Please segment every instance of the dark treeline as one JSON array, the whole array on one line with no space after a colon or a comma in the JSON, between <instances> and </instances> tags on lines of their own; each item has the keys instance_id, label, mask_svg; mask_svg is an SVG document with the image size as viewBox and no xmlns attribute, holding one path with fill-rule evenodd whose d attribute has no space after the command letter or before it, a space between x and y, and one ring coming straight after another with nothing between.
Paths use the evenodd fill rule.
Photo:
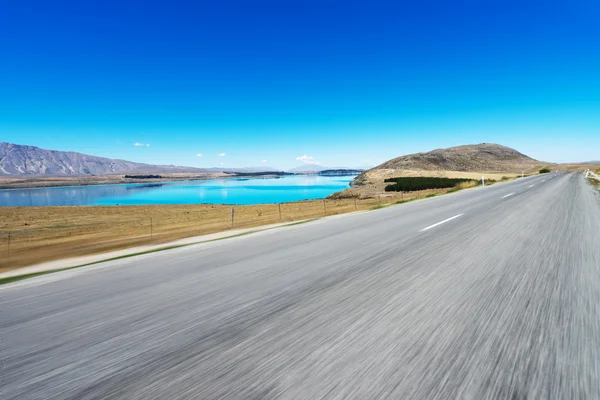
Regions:
<instances>
[{"instance_id":1,"label":"dark treeline","mask_svg":"<svg viewBox=\"0 0 600 400\"><path fill-rule=\"evenodd\" d=\"M397 178L384 179L386 183L393 183L386 186L385 191L407 192L430 189L436 189L451 188L463 182L473 182L477 180L462 178L451 178L429 177L401 177Z\"/></svg>"},{"instance_id":2,"label":"dark treeline","mask_svg":"<svg viewBox=\"0 0 600 400\"><path fill-rule=\"evenodd\" d=\"M160 175L125 175L124 178L129 179L157 179L164 178Z\"/></svg>"},{"instance_id":3,"label":"dark treeline","mask_svg":"<svg viewBox=\"0 0 600 400\"><path fill-rule=\"evenodd\" d=\"M362 172L363 172L363 170L357 169L331 169L327 170L323 170L318 172L319 175L349 175L358 174Z\"/></svg>"},{"instance_id":4,"label":"dark treeline","mask_svg":"<svg viewBox=\"0 0 600 400\"><path fill-rule=\"evenodd\" d=\"M291 173L289 173L281 171L272 171L250 172L241 172L227 171L223 171L227 174L228 174L241 177L264 176L275 176L294 175Z\"/></svg>"}]
</instances>

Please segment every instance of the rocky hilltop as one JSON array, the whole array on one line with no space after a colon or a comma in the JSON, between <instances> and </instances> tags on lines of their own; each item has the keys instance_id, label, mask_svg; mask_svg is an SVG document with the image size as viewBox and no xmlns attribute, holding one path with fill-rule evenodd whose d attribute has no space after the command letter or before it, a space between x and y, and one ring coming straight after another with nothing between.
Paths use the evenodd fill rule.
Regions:
<instances>
[{"instance_id":1,"label":"rocky hilltop","mask_svg":"<svg viewBox=\"0 0 600 400\"><path fill-rule=\"evenodd\" d=\"M188 167L180 167L169 165L155 165L139 163L129 161L93 156L75 152L68 152L42 149L34 146L21 145L4 142L0 142L0 175L11 176L19 176L28 175L32 176L97 175L103 175L137 173L160 173L201 172L201 169Z\"/></svg>"},{"instance_id":2,"label":"rocky hilltop","mask_svg":"<svg viewBox=\"0 0 600 400\"><path fill-rule=\"evenodd\" d=\"M358 186L371 182L374 183L382 180L387 177L396 176L438 176L469 177L467 173L481 172L504 173L519 173L524 170L527 172L546 164L536 160L511 148L497 144L487 143L472 145L465 145L443 149L438 149L423 153L419 153L401 156L385 162L363 173L356 178L353 183Z\"/></svg>"},{"instance_id":3,"label":"rocky hilltop","mask_svg":"<svg viewBox=\"0 0 600 400\"><path fill-rule=\"evenodd\" d=\"M442 149L437 149L429 152L413 154L398 157L388 161L373 169L390 169L440 171L463 171L467 172L476 171L516 171L540 164L540 162L511 148L497 144L484 143L475 145L466 145Z\"/></svg>"}]
</instances>

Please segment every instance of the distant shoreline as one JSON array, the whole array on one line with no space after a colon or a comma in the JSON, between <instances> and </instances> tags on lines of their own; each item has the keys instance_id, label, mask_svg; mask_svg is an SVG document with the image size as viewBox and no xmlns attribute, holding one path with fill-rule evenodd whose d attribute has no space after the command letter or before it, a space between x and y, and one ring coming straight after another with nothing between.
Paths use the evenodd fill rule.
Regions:
<instances>
[{"instance_id":1,"label":"distant shoreline","mask_svg":"<svg viewBox=\"0 0 600 400\"><path fill-rule=\"evenodd\" d=\"M168 176L166 175L161 178L145 179L139 179L123 178L123 175L94 176L74 177L0 177L0 190L32 189L70 187L83 186L95 186L121 184L152 183L161 183L174 181L197 180L206 180L224 178L229 176L218 174L213 175L199 176Z\"/></svg>"},{"instance_id":2,"label":"distant shoreline","mask_svg":"<svg viewBox=\"0 0 600 400\"><path fill-rule=\"evenodd\" d=\"M126 174L113 175L89 176L0 176L0 190L23 189L52 188L83 186L93 186L123 184L152 183L162 183L178 181L190 181L219 179L252 178L260 179L279 178L284 176L303 175L334 176L355 175L354 170L336 170L335 173L328 171L309 173L265 172L239 172L234 173L230 172L222 172L208 173L203 175L197 174L192 175L184 173L176 173L160 174L161 178L146 178L142 175L138 178L129 177L125 179Z\"/></svg>"}]
</instances>

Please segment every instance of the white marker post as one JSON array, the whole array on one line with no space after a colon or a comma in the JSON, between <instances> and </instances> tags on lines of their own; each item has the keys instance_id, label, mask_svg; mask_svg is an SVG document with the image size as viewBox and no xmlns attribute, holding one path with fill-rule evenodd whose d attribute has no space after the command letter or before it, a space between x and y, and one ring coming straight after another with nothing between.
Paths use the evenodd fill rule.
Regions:
<instances>
[{"instance_id":1,"label":"white marker post","mask_svg":"<svg viewBox=\"0 0 600 400\"><path fill-rule=\"evenodd\" d=\"M482 178L482 186L485 186L485 180L483 175Z\"/></svg>"},{"instance_id":2,"label":"white marker post","mask_svg":"<svg viewBox=\"0 0 600 400\"><path fill-rule=\"evenodd\" d=\"M524 170L522 170L522 179L524 176Z\"/></svg>"}]
</instances>

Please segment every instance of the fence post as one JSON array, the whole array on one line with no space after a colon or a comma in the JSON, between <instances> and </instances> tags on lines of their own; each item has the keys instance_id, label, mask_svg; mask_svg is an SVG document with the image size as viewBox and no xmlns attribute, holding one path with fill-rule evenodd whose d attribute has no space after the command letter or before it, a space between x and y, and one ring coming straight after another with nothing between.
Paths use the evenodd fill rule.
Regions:
<instances>
[{"instance_id":1,"label":"fence post","mask_svg":"<svg viewBox=\"0 0 600 400\"><path fill-rule=\"evenodd\" d=\"M280 221L282 220L281 209L281 203L278 203L279 217Z\"/></svg>"},{"instance_id":2,"label":"fence post","mask_svg":"<svg viewBox=\"0 0 600 400\"><path fill-rule=\"evenodd\" d=\"M231 211L231 228L233 228L234 224L234 209L232 206Z\"/></svg>"},{"instance_id":3,"label":"fence post","mask_svg":"<svg viewBox=\"0 0 600 400\"><path fill-rule=\"evenodd\" d=\"M485 186L485 180L483 175L482 178L482 186Z\"/></svg>"}]
</instances>

